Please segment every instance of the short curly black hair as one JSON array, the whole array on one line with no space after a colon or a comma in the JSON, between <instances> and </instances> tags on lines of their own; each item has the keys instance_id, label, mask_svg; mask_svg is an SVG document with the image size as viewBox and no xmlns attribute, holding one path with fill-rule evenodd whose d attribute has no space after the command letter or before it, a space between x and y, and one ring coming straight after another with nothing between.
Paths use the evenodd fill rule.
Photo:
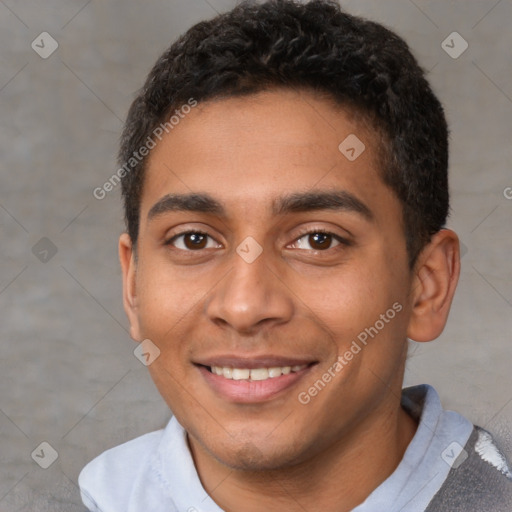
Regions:
<instances>
[{"instance_id":1,"label":"short curly black hair","mask_svg":"<svg viewBox=\"0 0 512 512\"><path fill-rule=\"evenodd\" d=\"M449 210L448 175L448 131L443 109L425 78L425 74L403 40L380 24L343 12L337 2L330 0L313 0L306 3L292 0L270 0L263 3L244 1L228 12L194 25L168 48L155 64L130 108L121 139L119 162L122 166L172 112L192 98L198 102L214 99L247 95L278 87L313 90L368 119L377 132L383 134L379 155L383 156L380 172L384 183L392 189L402 204L404 229L409 261L412 268L420 251L435 233L444 226ZM137 242L145 158L134 164L133 168L123 176L122 185L127 230L135 246Z\"/></svg>"}]
</instances>

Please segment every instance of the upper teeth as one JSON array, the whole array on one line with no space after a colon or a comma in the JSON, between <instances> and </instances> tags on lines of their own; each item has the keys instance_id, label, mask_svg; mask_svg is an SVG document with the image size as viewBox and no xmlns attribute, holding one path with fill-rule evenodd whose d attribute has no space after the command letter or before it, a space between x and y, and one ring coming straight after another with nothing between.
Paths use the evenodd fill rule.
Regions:
<instances>
[{"instance_id":1,"label":"upper teeth","mask_svg":"<svg viewBox=\"0 0 512 512\"><path fill-rule=\"evenodd\" d=\"M265 380L269 378L274 378L304 369L307 365L302 365L279 367L245 369L213 366L211 368L212 373L222 376L227 379L238 380L250 379L251 380Z\"/></svg>"}]
</instances>

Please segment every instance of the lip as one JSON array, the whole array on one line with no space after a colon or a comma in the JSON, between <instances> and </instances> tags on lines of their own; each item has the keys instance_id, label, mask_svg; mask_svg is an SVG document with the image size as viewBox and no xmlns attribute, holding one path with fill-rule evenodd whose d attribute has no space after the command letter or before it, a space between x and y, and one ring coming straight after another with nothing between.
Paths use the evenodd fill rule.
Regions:
<instances>
[{"instance_id":1,"label":"lip","mask_svg":"<svg viewBox=\"0 0 512 512\"><path fill-rule=\"evenodd\" d=\"M304 365L309 365L315 362L313 359L293 358L283 356L271 355L240 356L228 355L219 355L194 361L195 364L210 367L214 366L227 367L246 369L251 369L277 367Z\"/></svg>"},{"instance_id":2,"label":"lip","mask_svg":"<svg viewBox=\"0 0 512 512\"><path fill-rule=\"evenodd\" d=\"M288 392L309 373L316 363L315 361L277 356L261 356L249 358L245 357L219 356L202 360L195 364L205 382L210 389L223 400L234 403L256 404L272 400ZM273 367L295 366L298 365L308 365L299 371L260 381L244 380L234 380L212 373L209 368L215 366L250 369Z\"/></svg>"}]
</instances>

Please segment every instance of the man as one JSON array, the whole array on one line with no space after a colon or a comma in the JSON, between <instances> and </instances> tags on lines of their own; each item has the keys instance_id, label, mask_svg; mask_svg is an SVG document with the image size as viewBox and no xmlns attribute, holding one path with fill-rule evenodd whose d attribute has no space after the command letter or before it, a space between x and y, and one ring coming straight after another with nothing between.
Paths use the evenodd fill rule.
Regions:
<instances>
[{"instance_id":1,"label":"man","mask_svg":"<svg viewBox=\"0 0 512 512\"><path fill-rule=\"evenodd\" d=\"M456 413L443 410L435 390L427 385L402 390L408 338L422 343L437 338L445 326L459 274L459 245L456 233L444 227L449 205L447 178L448 146L444 112L405 43L383 26L343 13L334 1L292 2L243 3L228 13L194 26L160 57L130 109L122 139L120 158L127 231L119 240L125 304L133 338L140 343L154 382L174 415L167 427L107 451L84 468L79 479L84 503L93 511L323 511L342 512L512 510L512 472L489 434Z\"/></svg>"}]
</instances>

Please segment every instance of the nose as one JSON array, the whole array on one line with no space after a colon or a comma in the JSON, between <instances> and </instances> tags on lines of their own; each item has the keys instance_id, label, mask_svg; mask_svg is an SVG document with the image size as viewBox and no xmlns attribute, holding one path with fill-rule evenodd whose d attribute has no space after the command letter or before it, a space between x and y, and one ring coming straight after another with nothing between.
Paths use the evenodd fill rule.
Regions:
<instances>
[{"instance_id":1,"label":"nose","mask_svg":"<svg viewBox=\"0 0 512 512\"><path fill-rule=\"evenodd\" d=\"M277 272L270 268L268 259L263 251L259 257L250 263L246 261L234 251L232 269L214 289L206 303L206 313L211 321L222 327L230 327L240 333L253 334L262 328L275 324L280 324L288 322L292 316L294 310L291 292L277 276Z\"/></svg>"}]
</instances>

